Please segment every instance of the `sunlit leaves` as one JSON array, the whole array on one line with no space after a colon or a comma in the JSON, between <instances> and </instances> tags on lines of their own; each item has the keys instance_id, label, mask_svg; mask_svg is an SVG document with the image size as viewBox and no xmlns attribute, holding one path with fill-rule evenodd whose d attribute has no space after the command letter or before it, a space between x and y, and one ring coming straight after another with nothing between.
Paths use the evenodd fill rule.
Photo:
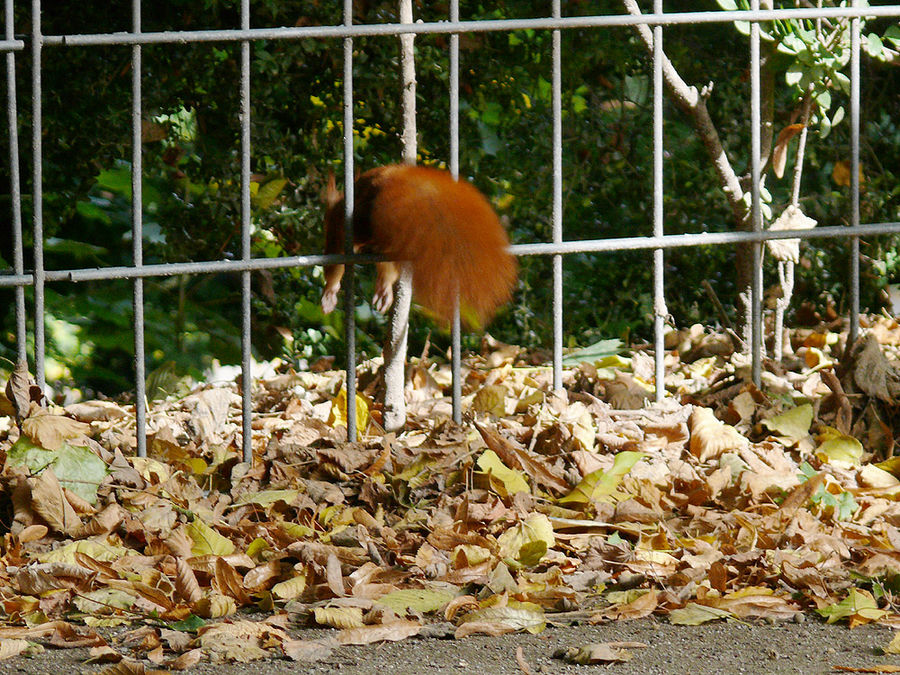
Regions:
<instances>
[{"instance_id":1,"label":"sunlit leaves","mask_svg":"<svg viewBox=\"0 0 900 675\"><path fill-rule=\"evenodd\" d=\"M615 501L627 496L618 491L618 487L624 477L638 461L644 457L643 453L631 451L624 451L616 455L613 465L609 470L598 470L589 474L574 488L570 494L560 499L560 503L584 503L592 501Z\"/></svg>"}]
</instances>

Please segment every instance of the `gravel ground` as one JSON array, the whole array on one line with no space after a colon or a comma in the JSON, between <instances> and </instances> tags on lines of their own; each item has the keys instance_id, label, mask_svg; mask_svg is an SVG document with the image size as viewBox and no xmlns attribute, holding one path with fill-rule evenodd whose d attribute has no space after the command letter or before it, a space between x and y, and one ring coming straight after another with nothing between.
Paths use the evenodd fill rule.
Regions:
<instances>
[{"instance_id":1,"label":"gravel ground","mask_svg":"<svg viewBox=\"0 0 900 675\"><path fill-rule=\"evenodd\" d=\"M187 672L212 675L284 675L302 673L321 675L327 673L356 674L385 673L409 674L430 673L522 674L515 657L516 649L521 646L527 666L535 673L576 673L609 672L615 675L682 674L691 675L821 673L840 672L836 666L858 669L862 672L880 672L873 668L885 664L900 669L900 655L882 655L879 650L889 642L895 631L885 627L865 626L850 630L844 625L826 625L813 616L803 622L776 624L731 622L685 627L651 619L594 626L551 627L539 635L518 634L499 637L472 636L461 640L417 639L360 647L353 646L336 649L326 661L309 664L272 659L245 664L201 664ZM0 662L0 675L27 674L71 675L97 671L101 666L84 665L87 649L46 650L42 655ZM632 660L606 665L573 665L552 657L558 649L611 641L644 642L648 647L632 650ZM322 631L300 631L296 636L312 639L328 635Z\"/></svg>"}]
</instances>

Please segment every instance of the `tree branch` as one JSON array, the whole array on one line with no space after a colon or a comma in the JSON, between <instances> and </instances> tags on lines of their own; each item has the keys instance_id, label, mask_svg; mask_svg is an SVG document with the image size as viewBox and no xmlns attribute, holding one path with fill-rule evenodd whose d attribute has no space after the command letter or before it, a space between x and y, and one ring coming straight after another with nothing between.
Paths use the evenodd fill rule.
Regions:
<instances>
[{"instance_id":1,"label":"tree branch","mask_svg":"<svg viewBox=\"0 0 900 675\"><path fill-rule=\"evenodd\" d=\"M681 77L669 59L664 54L662 66L664 82L674 102L691 120L712 162L722 188L731 207L735 222L740 226L749 222L749 212L743 200L743 191L738 177L734 171L723 147L715 125L709 114L705 101L696 87L687 84ZM650 54L653 52L653 38L651 29L646 25L634 26ZM635 0L622 0L626 11L633 16L640 16L642 13Z\"/></svg>"}]
</instances>

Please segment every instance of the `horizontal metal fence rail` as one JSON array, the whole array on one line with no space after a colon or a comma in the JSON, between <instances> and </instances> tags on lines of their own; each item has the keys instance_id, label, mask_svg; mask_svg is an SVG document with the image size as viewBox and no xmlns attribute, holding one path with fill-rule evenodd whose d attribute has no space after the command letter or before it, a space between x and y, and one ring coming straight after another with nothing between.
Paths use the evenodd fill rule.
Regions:
<instances>
[{"instance_id":1,"label":"horizontal metal fence rail","mask_svg":"<svg viewBox=\"0 0 900 675\"><path fill-rule=\"evenodd\" d=\"M134 309L137 452L145 455L143 320L142 279L175 275L237 273L241 274L243 460L252 461L251 429L250 274L256 270L347 263L344 280L347 351L348 438L355 439L355 379L354 266L386 260L380 255L351 255L351 236L344 237L349 249L342 255L305 255L276 258L251 258L250 237L250 41L260 40L340 39L343 43L344 61L343 101L346 216L349 229L353 205L353 40L360 37L450 34L450 173L459 175L459 35L465 33L534 30L552 30L553 147L551 160L553 169L552 242L510 245L509 251L515 256L542 255L553 256L553 386L562 387L562 257L570 254L651 250L654 262L654 320L657 399L664 394L661 341L666 316L662 269L665 249L753 243L754 261L761 259L762 243L768 240L846 238L851 242L851 338L858 328L859 295L859 236L900 233L900 222L859 224L859 33L861 17L900 17L900 5L851 7L760 10L758 0L749 11L663 13L662 0L655 0L654 13L560 17L560 1L552 0L552 17L498 20L460 21L458 0L450 0L449 21L407 24L352 25L353 0L344 0L342 25L263 28L251 28L249 0L241 0L241 28L220 30L142 32L140 0L132 0L132 31L100 34L42 35L40 0L31 0L32 18L29 39L16 39L13 29L12 0L6 0L6 28L0 51L7 54L7 84L15 259L11 273L0 273L0 287L15 287L17 294L16 320L19 354L24 356L24 287L34 287L35 343L34 363L39 383L44 384L43 288L48 283L129 279L134 283ZM752 231L666 235L663 230L663 137L662 112L663 28L671 25L751 22L749 54L751 73L752 177L759 178L759 21L852 18L850 119L851 129L851 226L774 232L761 229L761 203L757 179L751 182ZM142 264L141 49L144 45L204 43L238 41L241 45L240 111L238 115L241 133L241 259L180 263ZM117 46L132 47L132 211L134 246L132 266L46 270L43 263L41 133L41 55L44 47ZM561 30L653 26L653 192L652 236L566 241L563 235L562 181ZM31 273L23 266L19 186L14 73L14 57L29 46L32 60L32 151L34 253ZM758 383L761 342L761 264L755 265L753 298L753 348L754 378ZM453 330L453 417L459 422L460 382L458 316Z\"/></svg>"},{"instance_id":2,"label":"horizontal metal fence rail","mask_svg":"<svg viewBox=\"0 0 900 675\"><path fill-rule=\"evenodd\" d=\"M45 35L44 39L46 46L102 46L115 45L214 42L317 38L351 38L373 36L394 36L411 33L419 35L509 31L516 30L541 30L616 27L626 27L640 25L672 25L709 23L756 22L778 20L855 17L889 17L900 16L900 5L857 8L794 8L790 9L723 12L685 12L669 14L619 15L446 22L426 22L409 25L394 23L369 25L317 26L185 31L166 31L137 34L122 32L103 34L59 35Z\"/></svg>"},{"instance_id":3,"label":"horizontal metal fence rail","mask_svg":"<svg viewBox=\"0 0 900 675\"><path fill-rule=\"evenodd\" d=\"M807 230L787 230L752 232L713 232L690 234L613 238L598 240L573 240L553 243L513 244L507 250L516 257L528 256L649 250L727 245L789 239L813 240L896 234L900 233L900 222L861 224L857 227L843 226L824 227ZM389 260L383 256L372 254L314 254L287 257L176 263L156 263L133 267L80 268L65 270L47 270L44 278L49 282L79 282L201 274L216 274L350 263L359 264L372 264ZM29 286L33 284L33 273L0 275L0 287Z\"/></svg>"}]
</instances>

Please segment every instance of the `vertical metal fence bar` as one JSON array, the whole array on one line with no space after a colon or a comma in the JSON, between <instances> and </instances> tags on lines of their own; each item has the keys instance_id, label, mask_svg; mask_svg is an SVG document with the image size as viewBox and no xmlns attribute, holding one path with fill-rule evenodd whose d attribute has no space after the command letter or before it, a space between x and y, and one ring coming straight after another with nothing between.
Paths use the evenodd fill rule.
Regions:
<instances>
[{"instance_id":1,"label":"vertical metal fence bar","mask_svg":"<svg viewBox=\"0 0 900 675\"><path fill-rule=\"evenodd\" d=\"M142 86L141 82L142 66L142 51L140 45L132 45L132 165L131 174L132 196L131 204L133 251L133 266L139 267L143 266L142 245L143 236L142 207ZM137 277L133 281L133 321L134 343L136 452L139 457L145 457L147 453L146 440L145 344L144 339L145 324L144 309L143 278ZM141 32L141 0L132 0L132 31L136 34Z\"/></svg>"},{"instance_id":2,"label":"vertical metal fence bar","mask_svg":"<svg viewBox=\"0 0 900 675\"><path fill-rule=\"evenodd\" d=\"M750 35L751 73L751 204L752 231L759 232L762 228L762 219L760 185L761 116L760 29L758 22L752 22ZM751 373L753 383L758 387L761 383L762 323L761 302L762 276L762 243L757 241L753 243L752 248L751 319L751 354L752 362ZM759 0L751 0L751 8L755 11L759 10Z\"/></svg>"},{"instance_id":3,"label":"vertical metal fence bar","mask_svg":"<svg viewBox=\"0 0 900 675\"><path fill-rule=\"evenodd\" d=\"M44 313L44 295L45 275L43 253L43 196L42 173L42 87L41 78L43 38L41 32L41 0L32 0L31 6L32 104L32 159L33 181L33 240L34 290L34 363L36 383L42 390L45 386L45 336Z\"/></svg>"},{"instance_id":4,"label":"vertical metal fence bar","mask_svg":"<svg viewBox=\"0 0 900 675\"><path fill-rule=\"evenodd\" d=\"M348 37L343 40L344 53L343 74L344 141L345 188L345 252L350 255L353 251L354 172L353 59L353 39ZM355 441L357 436L356 404L355 303L355 265L351 262L345 265L344 290L346 364L346 393L347 441ZM353 15L353 0L344 0L344 24L348 26L352 25Z\"/></svg>"},{"instance_id":5,"label":"vertical metal fence bar","mask_svg":"<svg viewBox=\"0 0 900 675\"><path fill-rule=\"evenodd\" d=\"M661 237L664 233L663 191L663 85L662 70L663 48L663 29L661 25L653 27L653 130L654 152L653 179L653 228L654 236ZM665 394L665 356L664 333L667 311L664 287L664 251L659 248L653 251L654 281L654 348L655 370L655 398L657 402L662 401ZM654 13L663 14L663 0L654 0Z\"/></svg>"},{"instance_id":6,"label":"vertical metal fence bar","mask_svg":"<svg viewBox=\"0 0 900 675\"><path fill-rule=\"evenodd\" d=\"M860 187L859 183L860 119L860 17L854 17L851 22L851 47L850 78L851 82L850 105L851 149L850 187L851 191L851 224L854 228L860 224ZM848 346L853 344L858 337L860 304L859 291L859 236L851 236L850 241L850 301ZM853 0L852 4L854 8L859 7L859 0Z\"/></svg>"},{"instance_id":7,"label":"vertical metal fence bar","mask_svg":"<svg viewBox=\"0 0 900 675\"><path fill-rule=\"evenodd\" d=\"M450 155L449 160L451 175L457 180L459 176L459 34L450 34L450 81L449 85L450 107ZM461 424L462 420L461 399L461 331L459 307L459 296L457 292L451 326L451 361L452 383L452 418L455 423ZM459 22L459 0L450 0L449 18L451 22Z\"/></svg>"},{"instance_id":8,"label":"vertical metal fence bar","mask_svg":"<svg viewBox=\"0 0 900 675\"><path fill-rule=\"evenodd\" d=\"M24 271L23 238L21 206L21 187L19 162L15 60L14 51L6 52L7 106L10 172L11 221L13 244L13 270L16 275L22 275ZM15 291L15 310L17 357L18 362L27 362L26 321L25 292L24 286L16 286ZM5 0L5 38L9 41L14 40L14 23L13 0Z\"/></svg>"},{"instance_id":9,"label":"vertical metal fence bar","mask_svg":"<svg viewBox=\"0 0 900 675\"><path fill-rule=\"evenodd\" d=\"M552 234L554 243L562 243L562 159L561 86L561 31L555 28L552 33L552 56L553 156L553 189ZM562 389L563 296L562 254L554 254L552 259L553 269L553 389L557 391ZM553 0L553 18L561 18L560 0Z\"/></svg>"},{"instance_id":10,"label":"vertical metal fence bar","mask_svg":"<svg viewBox=\"0 0 900 675\"><path fill-rule=\"evenodd\" d=\"M241 42L240 112L241 138L241 244L242 260L249 261L251 257L251 223L250 174L251 132L250 124L251 106L250 75L250 42L246 40ZM246 463L253 463L252 434L252 392L253 386L251 348L251 274L249 270L241 272L241 305L242 323L241 340L242 362L242 460ZM245 31L250 29L250 9L249 0L241 0L241 26Z\"/></svg>"}]
</instances>

